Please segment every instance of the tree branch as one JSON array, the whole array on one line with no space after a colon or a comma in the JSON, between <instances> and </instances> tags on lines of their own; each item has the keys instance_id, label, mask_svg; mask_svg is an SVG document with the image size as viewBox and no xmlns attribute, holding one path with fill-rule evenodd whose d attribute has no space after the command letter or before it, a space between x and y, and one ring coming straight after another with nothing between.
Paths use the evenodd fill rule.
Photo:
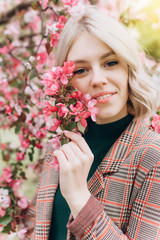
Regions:
<instances>
[{"instance_id":1,"label":"tree branch","mask_svg":"<svg viewBox=\"0 0 160 240\"><path fill-rule=\"evenodd\" d=\"M24 2L17 5L13 8L7 12L2 15L0 19L0 25L5 24L11 19L9 18L11 18L17 14L15 13L22 11L20 10L25 10L29 8L31 5L32 1L31 1L24 3Z\"/></svg>"}]
</instances>

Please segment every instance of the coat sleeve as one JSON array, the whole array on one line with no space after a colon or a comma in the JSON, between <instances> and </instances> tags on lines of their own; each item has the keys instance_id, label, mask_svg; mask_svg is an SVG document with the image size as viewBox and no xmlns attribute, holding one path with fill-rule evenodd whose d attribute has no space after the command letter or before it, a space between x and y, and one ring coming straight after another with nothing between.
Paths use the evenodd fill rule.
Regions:
<instances>
[{"instance_id":1,"label":"coat sleeve","mask_svg":"<svg viewBox=\"0 0 160 240\"><path fill-rule=\"evenodd\" d=\"M123 234L122 230L118 228L103 209L103 207L96 198L92 196L84 207L75 219L70 219L67 226L70 231L77 239L84 240L103 240L108 240L106 239L115 240L128 240L160 240L160 162L156 162L158 163L150 170L145 179L134 201L131 213L130 218L129 224L127 228L127 233Z\"/></svg>"},{"instance_id":2,"label":"coat sleeve","mask_svg":"<svg viewBox=\"0 0 160 240\"><path fill-rule=\"evenodd\" d=\"M32 199L26 214L24 219L23 222L26 228L28 228L28 232L27 232L24 240L34 240L35 238L35 232L36 214L36 210L37 198L41 184L41 179L43 175L43 171L45 170L44 163L49 162L52 160L52 155L53 149L51 145L48 145L47 150L45 155L44 160L42 171L38 185L36 189L36 191Z\"/></svg>"},{"instance_id":3,"label":"coat sleeve","mask_svg":"<svg viewBox=\"0 0 160 240\"><path fill-rule=\"evenodd\" d=\"M36 191L32 199L24 219L23 222L26 228L28 228L28 231L25 236L25 240L33 240L35 239L34 236L35 223L36 217L36 202L39 189L40 183L39 183L37 187Z\"/></svg>"}]
</instances>

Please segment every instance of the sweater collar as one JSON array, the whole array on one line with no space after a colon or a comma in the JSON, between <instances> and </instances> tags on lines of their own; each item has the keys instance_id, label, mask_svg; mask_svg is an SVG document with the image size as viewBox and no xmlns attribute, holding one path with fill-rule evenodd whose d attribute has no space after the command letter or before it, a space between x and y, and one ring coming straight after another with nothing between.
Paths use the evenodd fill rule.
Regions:
<instances>
[{"instance_id":1,"label":"sweater collar","mask_svg":"<svg viewBox=\"0 0 160 240\"><path fill-rule=\"evenodd\" d=\"M85 134L85 138L86 138L92 141L102 141L111 138L118 138L121 134L126 128L132 120L133 118L133 116L129 114L121 119L111 123L103 124L98 124L94 122L89 118L88 120L88 124L87 129Z\"/></svg>"}]
</instances>

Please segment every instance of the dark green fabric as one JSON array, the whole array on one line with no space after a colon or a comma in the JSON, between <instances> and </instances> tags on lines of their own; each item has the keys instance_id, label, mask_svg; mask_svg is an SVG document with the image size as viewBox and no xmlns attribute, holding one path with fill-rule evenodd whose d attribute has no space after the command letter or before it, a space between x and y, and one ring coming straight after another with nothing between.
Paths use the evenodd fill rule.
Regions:
<instances>
[{"instance_id":1,"label":"dark green fabric","mask_svg":"<svg viewBox=\"0 0 160 240\"><path fill-rule=\"evenodd\" d=\"M93 174L110 148L126 128L132 120L134 116L128 115L127 116L115 122L109 123L107 124L99 125L94 122L90 119L88 121L88 125L87 130L84 136L83 136L85 139L94 155L94 161L91 167L88 178L89 179ZM66 239L67 234L67 230L66 226L70 214L70 210L65 200L62 196L59 187L58 188L56 192L53 208L51 226L49 240L59 240Z\"/></svg>"}]
</instances>

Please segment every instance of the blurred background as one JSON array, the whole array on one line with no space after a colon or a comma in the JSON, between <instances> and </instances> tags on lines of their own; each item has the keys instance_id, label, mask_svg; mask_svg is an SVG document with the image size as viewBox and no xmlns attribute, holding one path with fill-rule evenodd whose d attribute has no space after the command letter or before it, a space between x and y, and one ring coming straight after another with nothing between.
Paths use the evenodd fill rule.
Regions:
<instances>
[{"instance_id":1,"label":"blurred background","mask_svg":"<svg viewBox=\"0 0 160 240\"><path fill-rule=\"evenodd\" d=\"M49 136L43 118L39 113L40 111L41 93L39 81L42 74L48 69L54 66L54 56L56 49L56 40L53 41L50 31L50 26L57 21L56 11L63 15L62 3L58 0L45 0L41 1L21 0L0 0L0 167L0 178L3 173L3 169L10 165L15 172L15 176L19 172L22 183L19 193L31 199L36 188L47 143ZM148 70L160 93L160 0L91 0L80 2L85 3L95 4L112 17L120 21L128 27L132 35L139 43L146 55L140 52L140 56L145 62ZM48 45L51 40L53 45ZM160 106L160 98L157 100ZM37 129L36 133L33 128ZM6 235L3 239L7 239Z\"/></svg>"}]
</instances>

